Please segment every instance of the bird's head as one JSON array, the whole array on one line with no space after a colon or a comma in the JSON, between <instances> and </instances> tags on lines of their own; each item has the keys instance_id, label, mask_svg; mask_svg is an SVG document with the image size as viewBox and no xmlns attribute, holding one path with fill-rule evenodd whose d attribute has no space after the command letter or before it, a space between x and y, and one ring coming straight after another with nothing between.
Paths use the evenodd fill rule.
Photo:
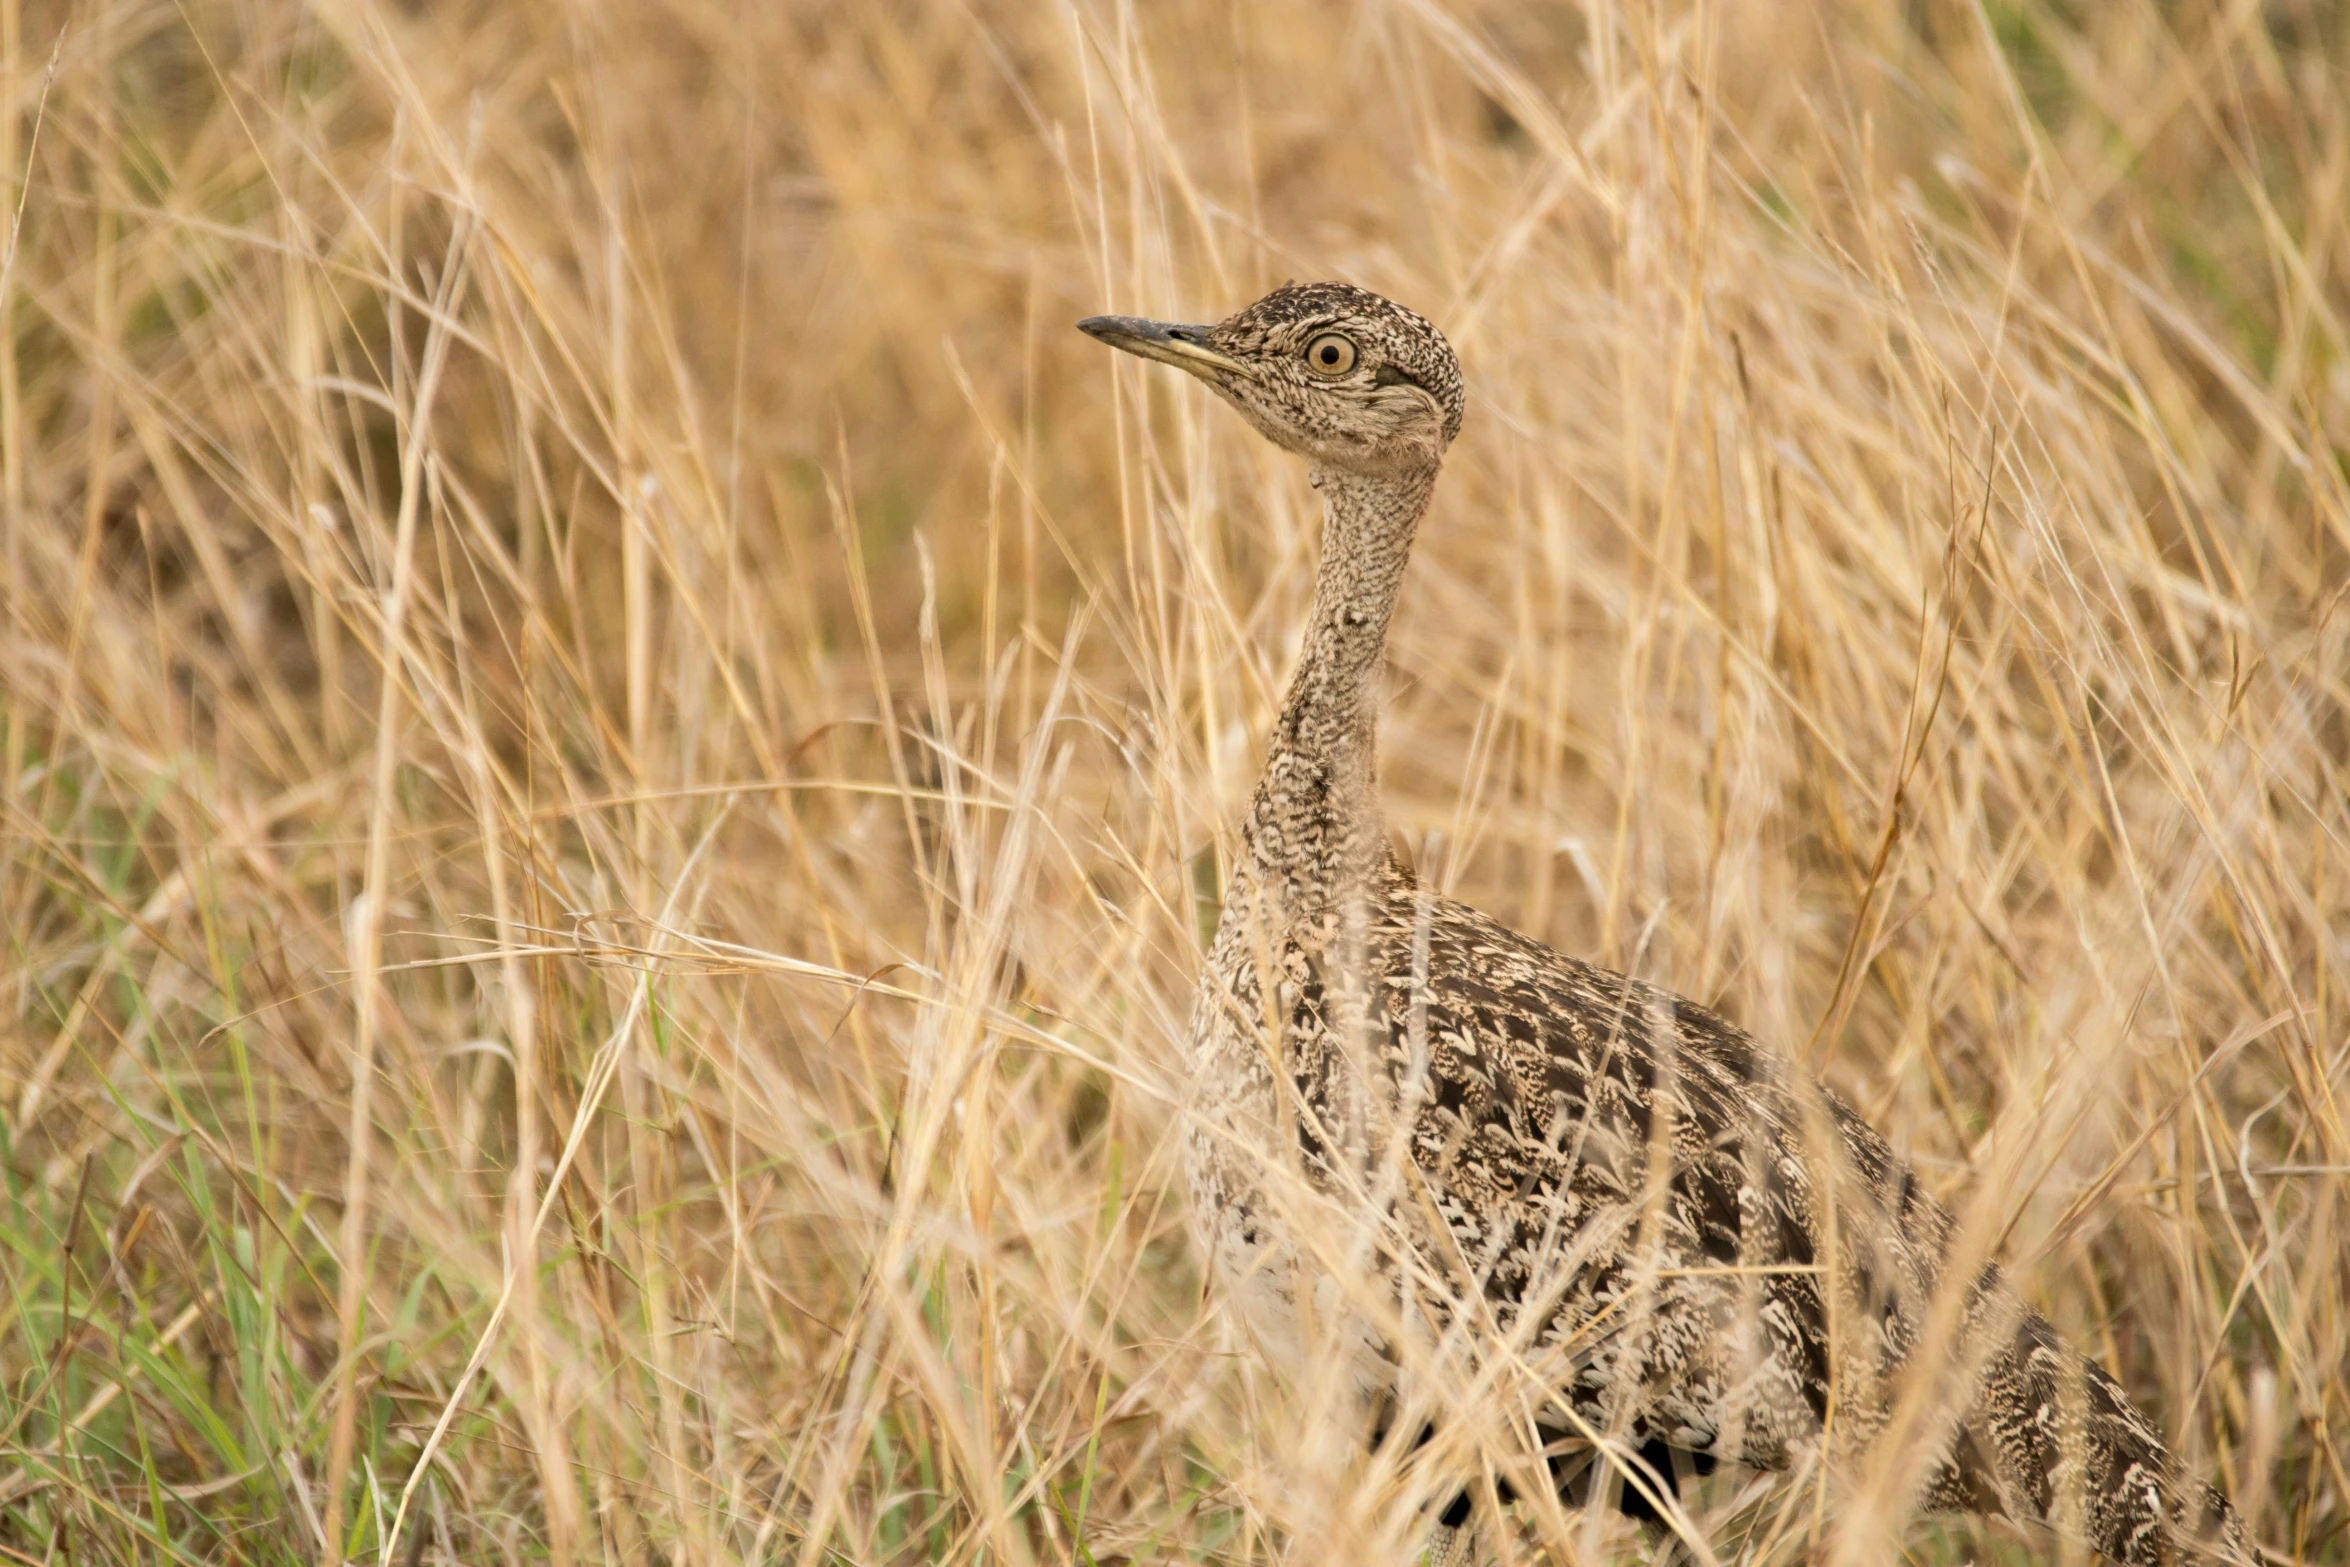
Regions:
<instances>
[{"instance_id":1,"label":"bird's head","mask_svg":"<svg viewBox=\"0 0 2350 1567\"><path fill-rule=\"evenodd\" d=\"M1460 429L1465 403L1458 363L1442 334L1428 320L1376 294L1345 283L1287 284L1214 326L1172 324L1130 317L1098 316L1077 323L1080 329L1111 346L1177 367L1205 381L1267 439L1324 467L1375 476L1433 470Z\"/></svg>"}]
</instances>

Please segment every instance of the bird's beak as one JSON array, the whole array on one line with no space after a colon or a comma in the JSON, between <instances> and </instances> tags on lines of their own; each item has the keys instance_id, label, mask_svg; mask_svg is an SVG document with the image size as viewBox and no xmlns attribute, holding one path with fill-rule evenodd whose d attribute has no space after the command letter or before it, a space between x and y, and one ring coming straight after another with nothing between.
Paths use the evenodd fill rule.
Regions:
<instances>
[{"instance_id":1,"label":"bird's beak","mask_svg":"<svg viewBox=\"0 0 2350 1567\"><path fill-rule=\"evenodd\" d=\"M1170 323L1125 316L1094 316L1077 322L1078 329L1113 347L1202 376L1214 371L1255 380L1254 373L1245 365L1207 346L1211 327Z\"/></svg>"}]
</instances>

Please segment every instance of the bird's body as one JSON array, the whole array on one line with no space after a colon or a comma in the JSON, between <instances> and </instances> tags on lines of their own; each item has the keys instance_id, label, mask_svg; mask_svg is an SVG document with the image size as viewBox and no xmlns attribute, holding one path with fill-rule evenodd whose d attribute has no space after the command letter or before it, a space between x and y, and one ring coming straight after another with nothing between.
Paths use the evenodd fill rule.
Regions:
<instances>
[{"instance_id":1,"label":"bird's body","mask_svg":"<svg viewBox=\"0 0 2350 1567\"><path fill-rule=\"evenodd\" d=\"M1299 1344L1306 1319L1347 1321L1354 1381L1368 1401L1388 1394L1393 1346L1294 1232L1284 1175L1384 1231L1368 1270L1434 1329L1549 1370L1555 1435L1609 1438L1628 1451L1785 1470L1835 1428L1844 1451L1866 1450L1894 1413L1896 1385L1929 1332L1973 1380L1956 1419L1924 1429L1917 1504L2057 1521L2126 1564L2246 1560L2232 1513L2217 1493L2184 1475L2159 1434L2106 1374L2068 1347L1984 1265L1933 1323L1956 1226L1889 1146L1832 1093L1702 1006L1554 951L1418 884L1389 847L1377 801L1374 748L1384 642L1414 533L1464 409L1457 367L1434 326L1381 298L1343 285L1288 286L1213 329L1099 318L1084 325L1106 341L1200 374L1267 437L1310 458L1327 512L1313 615L1249 810L1190 1031L1199 1101L1188 1138L1195 1211L1218 1272L1269 1350ZM1645 1497L1672 1480L1653 1460L1633 1488Z\"/></svg>"}]
</instances>

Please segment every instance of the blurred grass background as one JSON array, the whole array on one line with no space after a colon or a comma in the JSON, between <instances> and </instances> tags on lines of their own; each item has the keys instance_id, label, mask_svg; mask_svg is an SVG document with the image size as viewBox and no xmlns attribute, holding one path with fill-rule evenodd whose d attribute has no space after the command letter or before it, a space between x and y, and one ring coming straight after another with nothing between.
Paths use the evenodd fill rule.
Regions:
<instances>
[{"instance_id":1,"label":"blurred grass background","mask_svg":"<svg viewBox=\"0 0 2350 1567\"><path fill-rule=\"evenodd\" d=\"M0 1556L13 1563L1406 1561L1427 1485L1314 1454L1197 1270L1174 1149L1182 1024L1226 839L1309 592L1316 511L1303 474L1193 389L1119 365L1067 325L1099 309L1212 320L1285 278L1348 277L1436 317L1466 362L1472 402L1401 613L1386 766L1393 827L1429 878L1545 938L1687 990L1828 1073L1954 1202L1988 1204L2022 1288L2117 1372L2285 1561L2350 1562L2350 1149L2345 864L2350 15L2325 0L1821 0L856 3L0 0L0 160L13 217L0 287L0 933ZM1484 1544L1508 1562L1629 1560L1639 1537L1529 1509ZM1821 1517L1722 1493L1723 1560L1800 1561ZM1902 1536L1913 1561L2032 1560L2047 1540L1950 1520Z\"/></svg>"}]
</instances>

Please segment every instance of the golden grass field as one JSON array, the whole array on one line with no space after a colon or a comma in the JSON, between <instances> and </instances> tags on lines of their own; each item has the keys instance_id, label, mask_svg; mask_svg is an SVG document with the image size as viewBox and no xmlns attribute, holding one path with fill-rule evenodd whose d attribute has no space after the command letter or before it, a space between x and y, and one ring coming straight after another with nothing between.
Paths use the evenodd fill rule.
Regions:
<instances>
[{"instance_id":1,"label":"golden grass field","mask_svg":"<svg viewBox=\"0 0 2350 1567\"><path fill-rule=\"evenodd\" d=\"M0 1559L10 1563L1408 1563L1439 1476L1335 1436L1309 1367L1269 1375L1197 1264L1177 1150L1184 1020L1228 836L1309 595L1318 514L1304 473L1206 397L1069 329L1101 309L1212 320L1288 277L1354 279L1429 313L1461 351L1472 400L1400 611L1385 754L1391 824L1426 878L1553 942L1694 994L1828 1076L2242 1507L2276 1562L2350 1563L2350 337L2350 16L2330 0L1600 0L596 2L0 0L8 229L0 358L0 978ZM1905 1521L1882 1453L1790 1493L1719 1476L1693 1498L1720 1562L2086 1560L2047 1536L1975 1520ZM1630 1526L1529 1501L1480 1535L1489 1561L1644 1560ZM1466 1413L1443 1451L1475 1475L1510 1451Z\"/></svg>"}]
</instances>

